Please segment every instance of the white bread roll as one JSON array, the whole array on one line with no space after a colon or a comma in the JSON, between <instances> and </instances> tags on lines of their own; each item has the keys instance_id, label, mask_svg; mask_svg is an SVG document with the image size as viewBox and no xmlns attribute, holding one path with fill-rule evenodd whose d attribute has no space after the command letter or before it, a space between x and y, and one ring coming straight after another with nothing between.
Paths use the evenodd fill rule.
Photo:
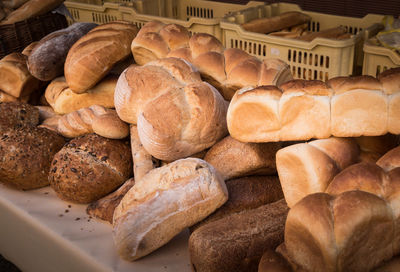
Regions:
<instances>
[{"instance_id":1,"label":"white bread roll","mask_svg":"<svg viewBox=\"0 0 400 272\"><path fill-rule=\"evenodd\" d=\"M323 193L317 193L305 197L290 210L285 225L285 245L289 258L302 269L306 271L369 271L393 256L394 227L392 210L385 200L373 194L361 191L350 191L334 196Z\"/></svg>"},{"instance_id":2,"label":"white bread roll","mask_svg":"<svg viewBox=\"0 0 400 272\"><path fill-rule=\"evenodd\" d=\"M99 83L88 90L84 93L78 94L72 91L68 86L64 77L60 77L53 80L47 87L45 91L45 97L47 102L54 110L58 114L65 114L94 105L102 106L108 108L114 108L114 94L118 78L117 76L110 75L101 80Z\"/></svg>"},{"instance_id":3,"label":"white bread roll","mask_svg":"<svg viewBox=\"0 0 400 272\"><path fill-rule=\"evenodd\" d=\"M394 68L387 70L378 75L378 78L382 84L384 93L388 96L388 127L387 129L389 133L400 134L400 68Z\"/></svg>"},{"instance_id":4,"label":"white bread roll","mask_svg":"<svg viewBox=\"0 0 400 272\"><path fill-rule=\"evenodd\" d=\"M26 63L27 57L20 53L12 53L0 59L0 90L16 98L24 97L29 96L32 92L37 91L40 87L40 81L31 75L27 67Z\"/></svg>"},{"instance_id":5,"label":"white bread roll","mask_svg":"<svg viewBox=\"0 0 400 272\"><path fill-rule=\"evenodd\" d=\"M309 194L320 192L324 192L334 177L343 169L357 162L359 154L359 148L357 144L353 139L339 138L332 137L332 138L317 140L306 143L301 143L288 146L279 150L276 155L276 164L279 177L286 201L289 207L293 207L296 203Z\"/></svg>"},{"instance_id":6,"label":"white bread roll","mask_svg":"<svg viewBox=\"0 0 400 272\"><path fill-rule=\"evenodd\" d=\"M203 219L223 204L228 198L227 189L223 179L219 176L212 166L200 159L190 158L176 161L163 167L157 168L151 171L136 183L123 198L115 210L113 220L113 237L119 254L126 260L133 261L150 253L165 244L184 229Z\"/></svg>"},{"instance_id":7,"label":"white bread roll","mask_svg":"<svg viewBox=\"0 0 400 272\"><path fill-rule=\"evenodd\" d=\"M387 97L382 90L382 86L378 80L370 76L359 76L357 77L338 77L328 80L327 83L334 93L331 103L331 125L332 135L339 137L373 136L382 135L387 133L388 109L388 101Z\"/></svg>"},{"instance_id":8,"label":"white bread roll","mask_svg":"<svg viewBox=\"0 0 400 272\"><path fill-rule=\"evenodd\" d=\"M122 60L130 55L130 45L138 30L134 24L123 21L115 21L98 26L94 28L76 42L70 49L66 58L64 69L65 78L71 90L77 93L82 93L94 86L98 82L112 69L113 65Z\"/></svg>"}]
</instances>

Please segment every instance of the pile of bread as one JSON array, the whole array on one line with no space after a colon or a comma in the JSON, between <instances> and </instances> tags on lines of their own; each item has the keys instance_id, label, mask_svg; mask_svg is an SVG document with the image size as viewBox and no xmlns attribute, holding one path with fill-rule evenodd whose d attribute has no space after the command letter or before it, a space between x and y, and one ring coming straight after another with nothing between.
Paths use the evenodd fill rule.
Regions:
<instances>
[{"instance_id":1,"label":"pile of bread","mask_svg":"<svg viewBox=\"0 0 400 272\"><path fill-rule=\"evenodd\" d=\"M293 80L288 65L277 59L260 60L239 49L227 49L212 35L201 33L191 34L184 28L178 25L149 22L140 29L128 22L119 21L97 26L91 23L76 23L67 28L50 34L20 53L12 53L0 61L0 182L17 189L28 190L50 185L61 200L88 205L87 213L111 224L116 248L122 258L132 261L144 257L168 242L185 228L190 228L189 248L191 261L195 271L369 271L398 254L400 249L400 232L397 188L400 150L397 146L400 120L396 104L400 83L400 69L395 69L382 73L377 79L370 77L340 77L326 82Z\"/></svg>"},{"instance_id":2,"label":"pile of bread","mask_svg":"<svg viewBox=\"0 0 400 272\"><path fill-rule=\"evenodd\" d=\"M351 38L351 34L347 32L347 28L343 26L334 27L316 32L308 31L312 18L308 15L304 13L296 11L288 11L275 16L269 17L264 17L253 19L241 24L244 30L258 33L267 34L272 36L290 38L306 41L311 41L316 38L326 38L339 40Z\"/></svg>"},{"instance_id":3,"label":"pile of bread","mask_svg":"<svg viewBox=\"0 0 400 272\"><path fill-rule=\"evenodd\" d=\"M3 25L11 24L41 15L45 14L53 10L62 4L65 0L2 0L0 3L0 26Z\"/></svg>"}]
</instances>

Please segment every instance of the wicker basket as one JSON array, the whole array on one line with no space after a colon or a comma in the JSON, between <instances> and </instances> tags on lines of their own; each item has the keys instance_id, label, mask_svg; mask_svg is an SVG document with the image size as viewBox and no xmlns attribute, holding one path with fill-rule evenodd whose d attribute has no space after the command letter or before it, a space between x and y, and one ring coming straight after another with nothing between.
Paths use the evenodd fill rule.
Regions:
<instances>
[{"instance_id":1,"label":"wicker basket","mask_svg":"<svg viewBox=\"0 0 400 272\"><path fill-rule=\"evenodd\" d=\"M12 24L4 25L0 26L0 58L13 52L21 52L26 46L35 41L37 41L48 34L54 31L67 27L67 22L65 16L55 13L49 13Z\"/></svg>"}]
</instances>

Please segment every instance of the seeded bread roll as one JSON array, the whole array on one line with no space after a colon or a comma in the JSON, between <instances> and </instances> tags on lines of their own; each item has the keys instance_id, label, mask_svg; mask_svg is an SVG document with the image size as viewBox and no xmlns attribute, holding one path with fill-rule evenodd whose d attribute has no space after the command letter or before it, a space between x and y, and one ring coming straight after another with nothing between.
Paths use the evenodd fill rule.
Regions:
<instances>
[{"instance_id":1,"label":"seeded bread roll","mask_svg":"<svg viewBox=\"0 0 400 272\"><path fill-rule=\"evenodd\" d=\"M76 93L83 93L95 85L112 69L113 65L129 56L130 52L130 45L138 30L134 24L123 21L117 21L101 25L94 28L76 42L69 51L65 62L64 71L66 81L71 90Z\"/></svg>"},{"instance_id":2,"label":"seeded bread roll","mask_svg":"<svg viewBox=\"0 0 400 272\"><path fill-rule=\"evenodd\" d=\"M21 190L28 190L43 187L49 185L48 174L53 156L61 149L65 142L64 138L53 132L43 128L39 128L32 126L26 126L15 129L3 130L0 138L0 168L0 181L5 184Z\"/></svg>"},{"instance_id":3,"label":"seeded bread roll","mask_svg":"<svg viewBox=\"0 0 400 272\"><path fill-rule=\"evenodd\" d=\"M49 176L50 185L61 199L72 202L84 204L93 202L103 197L113 191L117 188L132 175L132 161L129 144L120 140L115 140L104 138L95 134L90 134L73 139L67 144L55 155L51 165Z\"/></svg>"}]
</instances>

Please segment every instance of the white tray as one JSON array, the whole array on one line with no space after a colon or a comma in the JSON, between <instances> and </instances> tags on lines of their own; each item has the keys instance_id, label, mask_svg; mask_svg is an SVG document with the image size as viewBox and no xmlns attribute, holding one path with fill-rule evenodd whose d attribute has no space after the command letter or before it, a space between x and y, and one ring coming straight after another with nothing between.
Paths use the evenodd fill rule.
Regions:
<instances>
[{"instance_id":1,"label":"white tray","mask_svg":"<svg viewBox=\"0 0 400 272\"><path fill-rule=\"evenodd\" d=\"M31 191L17 191L0 184L0 253L19 267L23 272L36 271L66 272L75 271L119 271L123 272L182 271L192 271L187 247L189 233L186 229L166 245L147 256L135 262L126 262L119 257L113 243L111 225L91 218L85 212L86 206L66 202L57 198L53 190L49 187Z\"/></svg>"}]
</instances>

